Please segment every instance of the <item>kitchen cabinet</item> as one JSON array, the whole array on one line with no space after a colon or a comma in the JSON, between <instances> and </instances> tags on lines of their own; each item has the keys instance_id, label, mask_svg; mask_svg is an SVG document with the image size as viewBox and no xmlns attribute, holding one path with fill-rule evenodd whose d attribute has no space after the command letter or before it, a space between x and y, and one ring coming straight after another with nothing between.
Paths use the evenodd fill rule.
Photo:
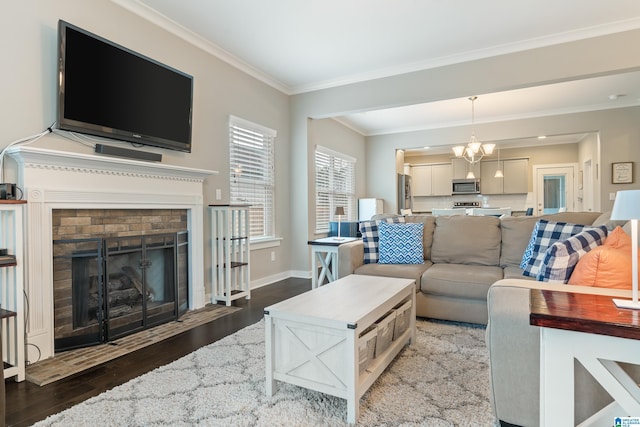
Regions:
<instances>
[{"instance_id":1,"label":"kitchen cabinet","mask_svg":"<svg viewBox=\"0 0 640 427\"><path fill-rule=\"evenodd\" d=\"M425 196L430 196L431 194L432 184L431 179L432 181L431 166L421 165L423 166L412 166L411 169L412 185L413 183L412 194L414 197Z\"/></svg>"},{"instance_id":2,"label":"kitchen cabinet","mask_svg":"<svg viewBox=\"0 0 640 427\"><path fill-rule=\"evenodd\" d=\"M414 197L427 196L447 196L451 195L452 168L451 164L435 164L431 165L420 165L412 166L411 171L413 187L412 192Z\"/></svg>"},{"instance_id":3,"label":"kitchen cabinet","mask_svg":"<svg viewBox=\"0 0 640 427\"><path fill-rule=\"evenodd\" d=\"M472 165L468 163L465 159L461 158L453 158L452 161L452 179L466 179L469 171L473 172L475 177L477 178L481 177L481 162Z\"/></svg>"},{"instance_id":4,"label":"kitchen cabinet","mask_svg":"<svg viewBox=\"0 0 640 427\"><path fill-rule=\"evenodd\" d=\"M528 159L510 159L498 161L496 160L482 161L481 173L480 177L481 193L486 195L497 194L522 194L528 192ZM495 172L499 169L503 170L504 178L494 178Z\"/></svg>"}]
</instances>

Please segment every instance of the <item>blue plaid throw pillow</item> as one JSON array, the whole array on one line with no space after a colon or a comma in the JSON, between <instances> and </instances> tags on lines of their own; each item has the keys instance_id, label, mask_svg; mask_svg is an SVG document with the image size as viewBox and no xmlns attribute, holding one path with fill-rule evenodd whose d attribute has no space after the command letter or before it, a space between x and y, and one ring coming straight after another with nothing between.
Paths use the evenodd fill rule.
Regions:
<instances>
[{"instance_id":1,"label":"blue plaid throw pillow","mask_svg":"<svg viewBox=\"0 0 640 427\"><path fill-rule=\"evenodd\" d=\"M551 245L547 250L537 276L537 281L546 281L554 283L568 283L570 277L581 256L603 243L608 234L608 230L606 224L596 228L589 228L565 240L559 241Z\"/></svg>"},{"instance_id":2,"label":"blue plaid throw pillow","mask_svg":"<svg viewBox=\"0 0 640 427\"><path fill-rule=\"evenodd\" d=\"M395 224L381 222L378 227L379 229L379 264L421 264L424 262L423 251L423 231L424 223Z\"/></svg>"},{"instance_id":3,"label":"blue plaid throw pillow","mask_svg":"<svg viewBox=\"0 0 640 427\"><path fill-rule=\"evenodd\" d=\"M583 231L587 227L583 225L560 222L552 222L545 220L539 220L534 230L536 231L535 240L532 254L524 268L523 275L536 278L546 252L551 245L560 240L564 240Z\"/></svg>"},{"instance_id":4,"label":"blue plaid throw pillow","mask_svg":"<svg viewBox=\"0 0 640 427\"><path fill-rule=\"evenodd\" d=\"M380 222L393 223L405 223L404 217L390 217L383 220L374 220L362 221L359 226L364 245L364 264L373 263L377 263L379 258L379 242L378 225Z\"/></svg>"}]
</instances>

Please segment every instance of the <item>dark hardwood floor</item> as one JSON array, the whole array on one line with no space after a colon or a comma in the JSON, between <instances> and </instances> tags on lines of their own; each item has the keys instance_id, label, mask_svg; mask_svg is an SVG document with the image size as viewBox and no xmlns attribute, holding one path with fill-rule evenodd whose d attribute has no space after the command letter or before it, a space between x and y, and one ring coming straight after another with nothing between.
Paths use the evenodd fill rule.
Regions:
<instances>
[{"instance_id":1,"label":"dark hardwood floor","mask_svg":"<svg viewBox=\"0 0 640 427\"><path fill-rule=\"evenodd\" d=\"M67 379L41 387L25 381L19 384L9 379L6 383L6 426L27 426L123 383L158 367L169 363L201 347L216 341L260 320L263 316L263 308L275 303L311 289L311 280L290 278L252 291L251 300L239 299L233 304L243 309L161 342L139 350Z\"/></svg>"}]
</instances>

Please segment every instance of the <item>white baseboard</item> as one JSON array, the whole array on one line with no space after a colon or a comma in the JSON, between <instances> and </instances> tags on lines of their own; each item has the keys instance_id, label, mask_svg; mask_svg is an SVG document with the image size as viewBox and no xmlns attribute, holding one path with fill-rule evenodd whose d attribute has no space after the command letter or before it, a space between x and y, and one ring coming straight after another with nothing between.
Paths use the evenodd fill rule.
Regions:
<instances>
[{"instance_id":1,"label":"white baseboard","mask_svg":"<svg viewBox=\"0 0 640 427\"><path fill-rule=\"evenodd\" d=\"M274 283L291 277L296 278L311 279L311 275L310 272L298 271L294 271L290 270L288 271L280 272L280 273L251 281L250 286L252 290L258 288L269 285Z\"/></svg>"}]
</instances>

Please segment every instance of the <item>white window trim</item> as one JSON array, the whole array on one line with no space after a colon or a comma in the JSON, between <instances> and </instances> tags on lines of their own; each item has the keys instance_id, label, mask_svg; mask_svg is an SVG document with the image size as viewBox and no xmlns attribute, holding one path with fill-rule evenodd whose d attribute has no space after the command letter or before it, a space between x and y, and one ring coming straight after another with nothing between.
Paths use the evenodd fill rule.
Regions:
<instances>
[{"instance_id":1,"label":"white window trim","mask_svg":"<svg viewBox=\"0 0 640 427\"><path fill-rule=\"evenodd\" d=\"M347 221L355 219L356 202L355 197L355 167L357 162L356 158L320 145L315 145L313 165L314 163L314 181L317 177L317 169L316 171L317 164L316 153L320 153L328 156L337 158L353 164L353 174L352 178L353 190L349 201L350 207L349 211L350 216L342 219L343 221ZM316 213L316 218L314 228L314 234L326 234L329 230L329 226L328 223L326 229L318 229L318 219L317 217L318 207L317 204L315 209ZM318 184L316 181L314 187L314 200L317 200L318 188ZM334 213L330 213L330 222Z\"/></svg>"},{"instance_id":2,"label":"white window trim","mask_svg":"<svg viewBox=\"0 0 640 427\"><path fill-rule=\"evenodd\" d=\"M263 135L271 140L272 160L271 158L272 168L272 188L273 190L271 204L271 215L269 219L270 225L271 233L267 235L255 236L250 237L251 249L259 248L265 245L270 241L275 241L279 239L276 236L276 224L275 219L276 215L275 208L275 196L276 192L275 183L275 140L277 136L277 131L250 121L233 115L229 115L228 124L228 129L230 133L233 126L256 132ZM230 179L230 191L233 184L232 180L233 166L230 161L230 169L229 173ZM229 157L231 157L231 150L232 142L230 137L228 142L229 150ZM279 246L279 241L272 246ZM231 200L231 204L237 201Z\"/></svg>"}]
</instances>

